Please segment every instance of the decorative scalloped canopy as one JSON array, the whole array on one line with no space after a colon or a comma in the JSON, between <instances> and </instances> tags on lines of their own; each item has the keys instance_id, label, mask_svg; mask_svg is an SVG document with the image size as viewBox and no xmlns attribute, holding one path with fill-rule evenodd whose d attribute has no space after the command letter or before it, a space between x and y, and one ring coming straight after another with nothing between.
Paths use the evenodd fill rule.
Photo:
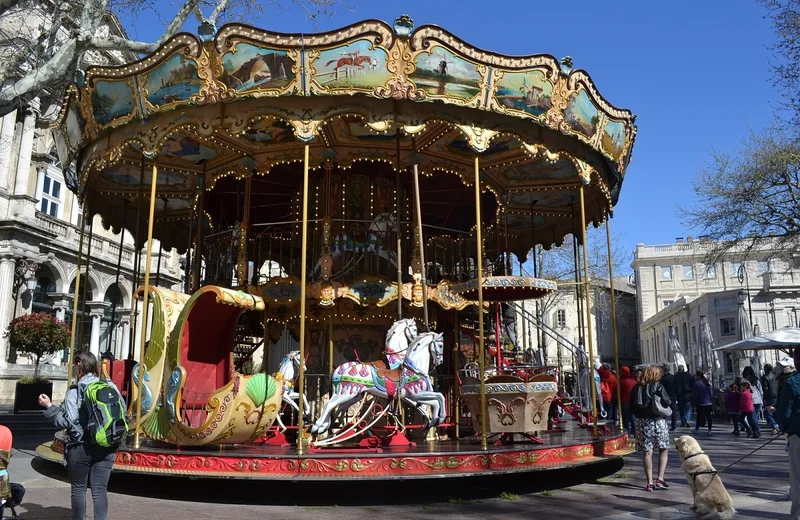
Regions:
<instances>
[{"instance_id":1,"label":"decorative scalloped canopy","mask_svg":"<svg viewBox=\"0 0 800 520\"><path fill-rule=\"evenodd\" d=\"M309 143L312 169L324 165L333 149L337 170L393 179L396 169L401 170L401 183L409 183L409 165L416 159L425 178L422 192L423 220L467 231L475 209L459 210L463 221L447 221L434 208L447 190L468 201L474 177L474 158L480 157L481 182L490 200L485 221L505 226L513 251L527 251L535 242L550 248L575 230L578 189L585 186L588 221L599 225L615 205L636 135L635 116L604 101L586 72L571 69L571 58L560 63L551 56L508 57L474 48L437 26L424 26L415 30L409 17L400 17L393 28L380 21L366 21L333 32L311 35L271 33L243 25L226 25L206 44L191 34L178 34L152 55L136 63L114 68L90 68L84 85L70 88L58 124L58 149L63 164L74 164L78 179L71 188L86 198L91 212L103 215L106 225L134 229L139 200L145 213L153 160L159 168L156 235L168 246L185 247L199 186L217 206L206 207L212 224L226 219L221 212L240 203L234 185L247 174L263 175L263 190L253 192L266 207L271 201L277 209L252 217L255 223L293 214L292 202L301 188L303 145ZM119 211L121 199L131 200L128 213Z\"/></svg>"}]
</instances>

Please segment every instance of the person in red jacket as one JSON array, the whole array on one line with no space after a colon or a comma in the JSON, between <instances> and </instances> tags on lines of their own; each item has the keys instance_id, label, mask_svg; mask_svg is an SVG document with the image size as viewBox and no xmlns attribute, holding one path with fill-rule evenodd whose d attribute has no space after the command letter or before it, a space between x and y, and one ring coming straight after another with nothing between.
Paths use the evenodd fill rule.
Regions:
<instances>
[{"instance_id":1,"label":"person in red jacket","mask_svg":"<svg viewBox=\"0 0 800 520\"><path fill-rule=\"evenodd\" d=\"M635 435L635 417L632 410L630 401L632 389L636 384L636 380L633 375L630 367L624 366L621 369L621 376L619 382L621 395L622 407L623 428L632 436Z\"/></svg>"},{"instance_id":2,"label":"person in red jacket","mask_svg":"<svg viewBox=\"0 0 800 520\"><path fill-rule=\"evenodd\" d=\"M756 417L751 386L747 380L743 380L741 384L740 399L740 413L741 421L747 432L747 436L748 438L752 437L757 438L759 437L756 426L758 418Z\"/></svg>"},{"instance_id":3,"label":"person in red jacket","mask_svg":"<svg viewBox=\"0 0 800 520\"><path fill-rule=\"evenodd\" d=\"M610 368L607 364L602 364L598 370L601 381L601 395L604 409L607 413L606 419L615 423L616 423L616 406L617 402L616 397L617 378L612 372Z\"/></svg>"}]
</instances>

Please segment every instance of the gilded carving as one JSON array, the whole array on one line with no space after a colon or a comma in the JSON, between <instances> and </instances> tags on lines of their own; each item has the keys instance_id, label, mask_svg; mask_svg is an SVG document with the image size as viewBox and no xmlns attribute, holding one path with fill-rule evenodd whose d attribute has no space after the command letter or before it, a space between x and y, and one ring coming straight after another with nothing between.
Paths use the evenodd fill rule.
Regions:
<instances>
[{"instance_id":1,"label":"gilded carving","mask_svg":"<svg viewBox=\"0 0 800 520\"><path fill-rule=\"evenodd\" d=\"M213 44L209 43L203 45L200 57L197 62L198 66L198 75L204 82L198 93L191 97L191 102L197 105L202 105L226 102L231 101L236 98L236 90L227 87L219 78L223 75L224 70L218 54L214 51Z\"/></svg>"}]
</instances>

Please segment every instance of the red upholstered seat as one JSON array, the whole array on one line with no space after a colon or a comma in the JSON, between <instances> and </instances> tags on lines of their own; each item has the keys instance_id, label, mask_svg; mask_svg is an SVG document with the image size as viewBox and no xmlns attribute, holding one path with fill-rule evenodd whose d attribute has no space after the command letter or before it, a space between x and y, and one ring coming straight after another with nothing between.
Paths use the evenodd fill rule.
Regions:
<instances>
[{"instance_id":1,"label":"red upholstered seat","mask_svg":"<svg viewBox=\"0 0 800 520\"><path fill-rule=\"evenodd\" d=\"M182 331L180 349L180 363L186 371L186 380L184 385L182 406L186 422L196 428L205 418L205 406L211 393L227 384L232 377L232 350L237 321L241 311L236 307L216 303L216 296L212 293L206 293L196 300L190 311Z\"/></svg>"}]
</instances>

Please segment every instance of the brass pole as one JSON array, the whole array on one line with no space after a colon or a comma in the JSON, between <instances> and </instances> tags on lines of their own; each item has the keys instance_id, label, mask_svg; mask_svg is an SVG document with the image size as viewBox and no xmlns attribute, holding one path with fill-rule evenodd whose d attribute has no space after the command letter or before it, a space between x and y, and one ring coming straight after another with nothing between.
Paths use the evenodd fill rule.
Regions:
<instances>
[{"instance_id":1,"label":"brass pole","mask_svg":"<svg viewBox=\"0 0 800 520\"><path fill-rule=\"evenodd\" d=\"M307 143L304 147L303 187L302 227L301 232L301 267L300 324L300 363L297 388L300 396L298 400L298 423L297 454L301 455L303 451L304 423L303 419L304 411L303 399L304 391L305 361L306 301L307 255L308 200L309 176L309 147Z\"/></svg>"},{"instance_id":2,"label":"brass pole","mask_svg":"<svg viewBox=\"0 0 800 520\"><path fill-rule=\"evenodd\" d=\"M397 296L398 300L398 320L402 318L402 290L403 286L402 277L402 271L401 248L401 238L400 233L398 233L397 240L397 253L396 257L397 265L397 272L398 292Z\"/></svg>"},{"instance_id":3,"label":"brass pole","mask_svg":"<svg viewBox=\"0 0 800 520\"><path fill-rule=\"evenodd\" d=\"M616 371L618 378L621 374L620 369L619 354L617 320L615 296L612 252L610 226L610 215L607 215L606 222L609 276L611 299L612 324ZM623 430L622 412L621 388L618 380L616 387L617 401L617 420L620 430Z\"/></svg>"},{"instance_id":4,"label":"brass pole","mask_svg":"<svg viewBox=\"0 0 800 520\"><path fill-rule=\"evenodd\" d=\"M134 243L133 291L133 298L135 301L135 293L139 283L139 276L141 265L140 233L144 195L145 156L142 156L140 164L140 177L137 201L136 222L135 228ZM128 357L129 360L134 360L134 348L135 334L129 334ZM137 331L138 313L136 307L132 305L132 316L131 330Z\"/></svg>"},{"instance_id":5,"label":"brass pole","mask_svg":"<svg viewBox=\"0 0 800 520\"><path fill-rule=\"evenodd\" d=\"M239 248L237 262L238 288L247 287L249 281L248 279L249 263L247 255L247 250L248 230L250 223L250 211L252 183L252 174L249 172L245 179L245 187L243 217L240 225L239 242Z\"/></svg>"},{"instance_id":6,"label":"brass pole","mask_svg":"<svg viewBox=\"0 0 800 520\"><path fill-rule=\"evenodd\" d=\"M203 172L200 179L199 192L197 202L197 211L198 215L194 251L194 263L192 266L192 282L189 294L197 291L200 287L200 281L202 262L202 252L203 226L205 219L204 209L205 207L205 192L207 164L203 162Z\"/></svg>"},{"instance_id":7,"label":"brass pole","mask_svg":"<svg viewBox=\"0 0 800 520\"><path fill-rule=\"evenodd\" d=\"M328 342L329 352L329 358L328 362L329 368L329 374L332 379L334 368L334 350L333 327L333 316L332 311L329 317Z\"/></svg>"},{"instance_id":8,"label":"brass pole","mask_svg":"<svg viewBox=\"0 0 800 520\"><path fill-rule=\"evenodd\" d=\"M87 300L87 290L89 283L88 275L91 262L91 251L93 239L93 217L89 216L89 231L87 241L87 250L85 259L86 275L86 281L81 290L82 298L84 305ZM84 336L84 329L86 314L85 309L81 309L81 315L79 323L77 336L78 340L82 340ZM87 216L90 214L87 210Z\"/></svg>"},{"instance_id":9,"label":"brass pole","mask_svg":"<svg viewBox=\"0 0 800 520\"><path fill-rule=\"evenodd\" d=\"M144 289L142 300L143 305L139 344L140 348L136 405L136 418L134 440L134 448L138 449L140 445L141 422L142 390L144 375L145 342L147 334L148 318L149 311L148 307L149 303L149 289L153 235L153 228L156 199L157 180L158 168L154 161L152 171L150 201L148 224L148 239L145 260Z\"/></svg>"},{"instance_id":10,"label":"brass pole","mask_svg":"<svg viewBox=\"0 0 800 520\"><path fill-rule=\"evenodd\" d=\"M594 436L598 437L598 420L596 388L594 374L594 357L592 343L591 305L590 298L590 284L588 260L588 253L586 227L586 219L584 186L581 183L579 193L581 212L581 220L580 225L583 248L584 274L584 281L586 305L586 310L587 347L589 358L589 382L592 401L593 427Z\"/></svg>"},{"instance_id":11,"label":"brass pole","mask_svg":"<svg viewBox=\"0 0 800 520\"><path fill-rule=\"evenodd\" d=\"M424 251L424 239L422 229L422 222L419 181L419 173L418 164L415 162L413 166L415 198L415 202L418 237L419 256L421 265L421 280L423 292L423 310L424 322L426 330L430 330L429 324L428 303L428 298L426 272L426 267Z\"/></svg>"},{"instance_id":12,"label":"brass pole","mask_svg":"<svg viewBox=\"0 0 800 520\"><path fill-rule=\"evenodd\" d=\"M455 430L455 438L459 439L460 419L459 386L457 376L459 368L460 337L460 325L457 312L456 312L454 322L455 328L454 326L455 332L453 374L454 378L453 383L454 415L453 419Z\"/></svg>"},{"instance_id":13,"label":"brass pole","mask_svg":"<svg viewBox=\"0 0 800 520\"><path fill-rule=\"evenodd\" d=\"M476 216L477 268L478 306L477 312L479 328L479 356L480 378L480 409L481 447L484 451L488 449L487 438L486 409L485 364L485 357L483 307L483 293L482 289L483 279L483 257L481 206L481 196L479 166L479 158L477 155L474 160L475 180Z\"/></svg>"},{"instance_id":14,"label":"brass pole","mask_svg":"<svg viewBox=\"0 0 800 520\"><path fill-rule=\"evenodd\" d=\"M73 306L71 326L71 334L68 370L67 386L70 386L72 382L73 369L77 338L76 336L77 328L77 317L80 289L81 269L83 245L85 230L85 220L87 213L85 204L82 213L78 253L77 258L77 268L74 295L73 296Z\"/></svg>"}]
</instances>

